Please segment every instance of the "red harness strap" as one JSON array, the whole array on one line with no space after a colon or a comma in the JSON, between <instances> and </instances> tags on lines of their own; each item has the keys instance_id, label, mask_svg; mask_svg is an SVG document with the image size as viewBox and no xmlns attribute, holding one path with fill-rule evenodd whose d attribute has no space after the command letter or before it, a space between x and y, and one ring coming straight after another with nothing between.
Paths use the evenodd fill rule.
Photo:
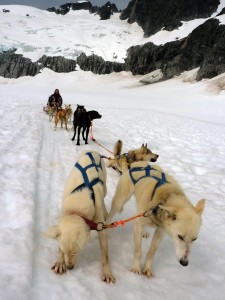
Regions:
<instances>
[{"instance_id":1,"label":"red harness strap","mask_svg":"<svg viewBox=\"0 0 225 300\"><path fill-rule=\"evenodd\" d=\"M82 217L86 223L90 228L92 230L101 231L108 228L114 228L120 226L120 225L123 226L125 225L125 223L129 222L137 218L142 217L146 217L148 212L147 211L143 213L142 213L130 218L111 223L112 224L104 224L103 222L99 222L97 223L88 219L84 217Z\"/></svg>"},{"instance_id":2,"label":"red harness strap","mask_svg":"<svg viewBox=\"0 0 225 300\"><path fill-rule=\"evenodd\" d=\"M86 223L90 228L92 230L101 231L106 228L103 227L105 226L103 222L101 222L97 223L82 216L82 217Z\"/></svg>"}]
</instances>

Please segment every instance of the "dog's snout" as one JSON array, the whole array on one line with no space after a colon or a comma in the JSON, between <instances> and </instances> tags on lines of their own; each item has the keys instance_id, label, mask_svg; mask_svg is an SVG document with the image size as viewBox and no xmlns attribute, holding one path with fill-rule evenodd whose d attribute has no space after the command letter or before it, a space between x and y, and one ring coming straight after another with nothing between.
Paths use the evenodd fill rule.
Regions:
<instances>
[{"instance_id":1,"label":"dog's snout","mask_svg":"<svg viewBox=\"0 0 225 300\"><path fill-rule=\"evenodd\" d=\"M74 265L71 265L67 266L68 269L71 270L74 268Z\"/></svg>"},{"instance_id":2,"label":"dog's snout","mask_svg":"<svg viewBox=\"0 0 225 300\"><path fill-rule=\"evenodd\" d=\"M150 160L152 162L156 162L159 156L160 155L155 154L154 155Z\"/></svg>"},{"instance_id":3,"label":"dog's snout","mask_svg":"<svg viewBox=\"0 0 225 300\"><path fill-rule=\"evenodd\" d=\"M188 260L181 258L180 261L179 261L182 266L187 266L188 264Z\"/></svg>"}]
</instances>

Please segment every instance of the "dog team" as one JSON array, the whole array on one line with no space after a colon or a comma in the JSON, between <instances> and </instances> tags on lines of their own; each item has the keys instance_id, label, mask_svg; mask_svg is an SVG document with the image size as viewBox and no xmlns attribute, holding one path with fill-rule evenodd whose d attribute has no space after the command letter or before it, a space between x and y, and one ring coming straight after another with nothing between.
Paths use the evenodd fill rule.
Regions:
<instances>
[{"instance_id":1,"label":"dog team","mask_svg":"<svg viewBox=\"0 0 225 300\"><path fill-rule=\"evenodd\" d=\"M83 105L78 105L74 112L74 114L70 104L65 106L65 108L62 108L62 103L63 101L58 89L56 89L52 95L48 99L47 106L43 107L43 111L47 112L49 115L49 123L55 115L55 121L54 119L55 124L54 129L56 130L59 122L61 122L61 128L63 128L63 124L65 124L66 131L68 129L67 126L68 122L71 122L72 116L73 114L73 124L74 134L71 140L74 141L77 133L77 141L76 145L80 145L80 134L82 134L82 137L86 144L88 144L88 139L90 127L94 119L99 119L102 117L96 110L86 111Z\"/></svg>"},{"instance_id":2,"label":"dog team","mask_svg":"<svg viewBox=\"0 0 225 300\"><path fill-rule=\"evenodd\" d=\"M91 229L97 230L101 249L102 280L108 283L116 281L110 266L108 247L107 233L114 216L122 210L125 203L134 195L136 199L136 209L139 217L135 218L133 233L134 247L133 262L130 270L137 274L143 274L150 278L153 274L153 262L154 256L165 233L169 235L173 241L176 258L182 266L188 266L191 248L193 243L197 238L201 224L201 218L205 204L205 199L199 200L195 206L191 203L178 183L172 176L165 172L158 166L149 162L157 162L158 155L154 153L143 144L139 149L131 150L127 153L122 154L122 142L118 141L114 148L114 157L105 164L103 155L95 151L87 151L80 155L65 184L63 196L61 213L58 224L49 228L44 234L50 238L57 239L59 246L59 251L57 259L52 268L55 273L61 274L74 268L80 253L90 238ZM106 181L107 175L106 166L117 170L120 174L119 179L112 202L110 213L107 212L104 201L107 192ZM150 247L147 253L143 267L141 265L142 249L141 251L142 238L145 234L144 228L149 226L155 228Z\"/></svg>"},{"instance_id":3,"label":"dog team","mask_svg":"<svg viewBox=\"0 0 225 300\"><path fill-rule=\"evenodd\" d=\"M54 93L48 98L47 106L42 109L49 114L49 120L50 122L53 118L54 115L55 117L55 128L56 130L59 120L61 123L61 129L63 126L64 123L67 131L67 125L68 121L71 121L72 116L73 112L71 106L72 105L65 105L65 108L62 108L62 102L63 102L62 98L58 89L55 89Z\"/></svg>"}]
</instances>

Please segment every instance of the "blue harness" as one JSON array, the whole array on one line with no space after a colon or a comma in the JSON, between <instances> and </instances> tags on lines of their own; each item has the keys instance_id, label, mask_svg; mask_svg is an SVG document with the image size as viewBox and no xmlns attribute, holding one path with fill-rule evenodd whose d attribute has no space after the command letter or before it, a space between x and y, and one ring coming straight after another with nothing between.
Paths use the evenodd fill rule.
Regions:
<instances>
[{"instance_id":1,"label":"blue harness","mask_svg":"<svg viewBox=\"0 0 225 300\"><path fill-rule=\"evenodd\" d=\"M157 182L152 193L152 198L153 198L155 193L158 188L167 183L171 183L166 180L166 176L164 172L158 170L149 165L146 167L135 167L130 169L129 171L130 177L134 185L138 183L141 179L148 178L152 178L156 180ZM140 171L145 171L145 174L137 179L134 178L133 175L134 172L138 172ZM152 170L155 171L159 172L161 174L161 178L150 174Z\"/></svg>"},{"instance_id":2,"label":"blue harness","mask_svg":"<svg viewBox=\"0 0 225 300\"><path fill-rule=\"evenodd\" d=\"M103 183L103 181L98 178L96 178L91 181L90 182L86 172L89 169L93 167L95 168L97 172L100 170L102 170L101 160L100 158L100 162L101 163L97 164L91 152L87 152L86 155L88 155L91 161L91 164L87 165L86 167L82 167L78 162L75 164L75 166L81 173L82 174L84 183L75 188L71 193L71 194L77 191L82 191L84 187L85 188L88 188L91 192L91 197L94 203L95 203L95 197L93 188L94 186L95 185L100 182L102 185ZM101 156L99 157L101 158Z\"/></svg>"}]
</instances>

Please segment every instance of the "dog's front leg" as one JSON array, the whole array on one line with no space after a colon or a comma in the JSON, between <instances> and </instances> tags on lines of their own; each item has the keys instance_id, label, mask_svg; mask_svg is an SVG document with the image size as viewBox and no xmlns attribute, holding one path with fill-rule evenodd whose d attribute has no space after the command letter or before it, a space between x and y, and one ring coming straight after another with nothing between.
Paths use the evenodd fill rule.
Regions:
<instances>
[{"instance_id":1,"label":"dog's front leg","mask_svg":"<svg viewBox=\"0 0 225 300\"><path fill-rule=\"evenodd\" d=\"M66 272L66 266L65 262L64 255L60 249L59 250L58 257L56 263L52 266L52 270L57 274L60 274L61 275Z\"/></svg>"},{"instance_id":2,"label":"dog's front leg","mask_svg":"<svg viewBox=\"0 0 225 300\"><path fill-rule=\"evenodd\" d=\"M82 135L84 142L85 140L85 135L86 127L83 127Z\"/></svg>"},{"instance_id":3,"label":"dog's front leg","mask_svg":"<svg viewBox=\"0 0 225 300\"><path fill-rule=\"evenodd\" d=\"M89 130L90 127L87 127L86 130L86 135L85 144L88 144L88 140Z\"/></svg>"},{"instance_id":4,"label":"dog's front leg","mask_svg":"<svg viewBox=\"0 0 225 300\"><path fill-rule=\"evenodd\" d=\"M112 273L109 261L108 251L108 247L107 234L105 230L99 232L99 238L101 250L102 271L102 280L106 282L107 283L111 283L109 282L115 283L115 278Z\"/></svg>"},{"instance_id":5,"label":"dog's front leg","mask_svg":"<svg viewBox=\"0 0 225 300\"><path fill-rule=\"evenodd\" d=\"M143 270L143 274L150 278L151 277L153 276L152 269L152 263L156 250L157 250L160 243L163 237L164 232L163 231L159 226L155 231L151 242L150 248L147 254L145 264Z\"/></svg>"},{"instance_id":6,"label":"dog's front leg","mask_svg":"<svg viewBox=\"0 0 225 300\"><path fill-rule=\"evenodd\" d=\"M76 132L77 126L74 126L74 134L71 140L74 141L76 134Z\"/></svg>"},{"instance_id":7,"label":"dog's front leg","mask_svg":"<svg viewBox=\"0 0 225 300\"><path fill-rule=\"evenodd\" d=\"M78 130L77 143L76 145L80 145L80 134L81 128L82 127L78 126Z\"/></svg>"},{"instance_id":8,"label":"dog's front leg","mask_svg":"<svg viewBox=\"0 0 225 300\"><path fill-rule=\"evenodd\" d=\"M143 230L142 225L139 220L136 220L134 226L134 230L133 235L134 233L134 257L133 264L131 270L131 272L133 272L137 274L141 274L140 261L141 263L141 250L142 236L142 232Z\"/></svg>"},{"instance_id":9,"label":"dog's front leg","mask_svg":"<svg viewBox=\"0 0 225 300\"><path fill-rule=\"evenodd\" d=\"M117 186L116 192L113 198L111 207L109 215L108 215L106 223L108 224L111 223L112 219L116 213L121 212L125 203L130 199L133 193L134 189L134 187L129 178L127 180L126 174L121 176Z\"/></svg>"}]
</instances>

